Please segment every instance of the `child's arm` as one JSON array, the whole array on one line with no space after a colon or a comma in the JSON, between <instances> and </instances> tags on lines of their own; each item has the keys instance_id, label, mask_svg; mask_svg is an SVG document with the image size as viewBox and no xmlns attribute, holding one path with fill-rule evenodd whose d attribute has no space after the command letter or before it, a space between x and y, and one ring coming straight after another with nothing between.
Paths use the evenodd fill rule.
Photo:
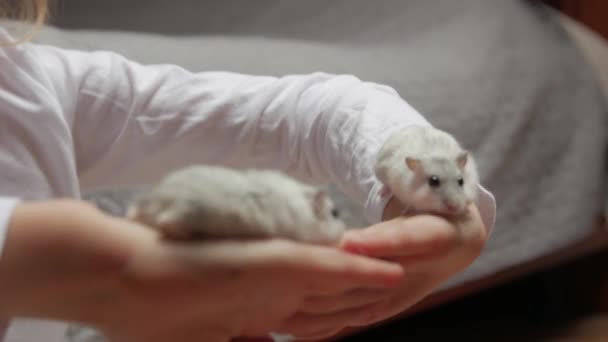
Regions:
<instances>
[{"instance_id":1,"label":"child's arm","mask_svg":"<svg viewBox=\"0 0 608 342\"><path fill-rule=\"evenodd\" d=\"M386 137L396 129L408 125L427 125L426 120L403 100L389 87L362 81L352 76L319 73L278 78L253 76L222 72L192 73L176 66L161 65L143 66L112 53L102 52L88 53L68 51L41 46L30 46L38 64L49 76L50 87L60 100L72 129L78 172L83 185L88 188L149 183L171 170L191 163L205 163L238 167L277 168L305 180L324 183L333 182L344 192L366 207L366 216L372 221L381 221L382 200L369 195L380 186L373 173L375 154Z\"/></svg>"},{"instance_id":2,"label":"child's arm","mask_svg":"<svg viewBox=\"0 0 608 342\"><path fill-rule=\"evenodd\" d=\"M279 168L306 179L322 182L331 181L365 207L365 215L373 222L380 221L385 204L377 195L380 185L373 173L375 154L390 133L406 125L428 123L390 88L361 81L351 76L337 76L317 74L280 78L258 77L227 73L206 73L194 74L173 66L140 66L112 53L91 53L69 52L47 47L33 47L27 55L34 67L29 72L36 73L51 98L57 98L57 104L71 139L65 148L74 147L76 168L84 186L94 187L152 182L169 170L191 163L209 163L235 166ZM404 309L437 286L436 281L461 269L445 262L453 259L441 256L420 265L429 275L421 291L412 292L405 288L400 293L406 300L394 301L398 307L384 312ZM471 226L474 233L462 238L453 231L460 231L449 225L440 239L434 237L430 247L440 240L466 257L454 260L471 262L485 240L481 220L475 220ZM376 255L393 256L386 246L373 240ZM494 202L485 195L485 220L491 223L494 213L488 204ZM402 231L391 222L377 229L393 233ZM392 247L396 240L386 234L381 234ZM364 235L359 242L362 247L370 247ZM344 320L353 318L345 313Z\"/></svg>"},{"instance_id":3,"label":"child's arm","mask_svg":"<svg viewBox=\"0 0 608 342\"><path fill-rule=\"evenodd\" d=\"M86 312L86 306L93 307L94 303L83 303L83 299L101 297L105 293L109 294L118 289L120 273L137 244L142 244L154 237L154 233L147 229L133 225L130 230L112 223L111 219L84 202L73 200L61 200L38 202L12 202L5 200L0 205L0 212L11 218L0 223L0 230L7 229L6 242L0 260L0 317L41 317L68 320L82 320L96 323L100 317L92 317L93 310Z\"/></svg>"}]
</instances>

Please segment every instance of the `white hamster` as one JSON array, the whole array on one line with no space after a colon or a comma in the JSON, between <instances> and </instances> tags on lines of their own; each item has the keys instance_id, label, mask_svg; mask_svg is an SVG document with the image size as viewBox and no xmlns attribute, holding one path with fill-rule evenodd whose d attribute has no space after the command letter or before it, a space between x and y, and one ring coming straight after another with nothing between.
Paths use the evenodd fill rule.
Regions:
<instances>
[{"instance_id":1,"label":"white hamster","mask_svg":"<svg viewBox=\"0 0 608 342\"><path fill-rule=\"evenodd\" d=\"M330 198L321 190L299 182L281 173L267 170L238 170L212 166L196 165L172 172L155 187L135 200L128 210L127 217L159 230L165 237L173 239L219 238L228 239L261 238L278 237L313 243L330 243L339 239L345 229L345 224L338 218L338 212Z\"/></svg>"},{"instance_id":2,"label":"white hamster","mask_svg":"<svg viewBox=\"0 0 608 342\"><path fill-rule=\"evenodd\" d=\"M436 128L423 126L411 126L399 130L390 136L378 153L375 171L377 177L385 186L381 195L388 195L392 194L404 205L407 210L439 214L446 216L455 216L464 213L467 205L476 200L477 195L478 177L477 167L472 155L463 149L457 141L449 134Z\"/></svg>"}]
</instances>

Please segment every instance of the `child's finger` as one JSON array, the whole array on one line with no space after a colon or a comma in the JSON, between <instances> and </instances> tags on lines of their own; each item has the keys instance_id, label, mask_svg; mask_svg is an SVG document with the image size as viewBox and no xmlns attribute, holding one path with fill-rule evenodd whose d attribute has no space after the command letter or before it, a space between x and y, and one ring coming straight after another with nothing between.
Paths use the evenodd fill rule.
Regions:
<instances>
[{"instance_id":1,"label":"child's finger","mask_svg":"<svg viewBox=\"0 0 608 342\"><path fill-rule=\"evenodd\" d=\"M424 255L441 253L454 245L456 234L456 227L445 219L430 215L421 215L408 218L396 218L359 231L351 231L347 232L340 243L340 247L345 250L354 253L377 257L395 257Z\"/></svg>"},{"instance_id":2,"label":"child's finger","mask_svg":"<svg viewBox=\"0 0 608 342\"><path fill-rule=\"evenodd\" d=\"M403 269L398 263L390 262L351 254L332 248L313 246L309 246L310 250L306 252L306 256L301 257L296 265L292 265L293 271L299 273L308 287L309 293L323 295L340 293L355 289L365 288L382 289L400 284L403 278Z\"/></svg>"},{"instance_id":3,"label":"child's finger","mask_svg":"<svg viewBox=\"0 0 608 342\"><path fill-rule=\"evenodd\" d=\"M299 312L310 314L321 314L335 312L369 305L387 299L394 294L392 291L382 290L360 289L356 289L338 295L322 296L316 296L305 298L299 308Z\"/></svg>"}]
</instances>

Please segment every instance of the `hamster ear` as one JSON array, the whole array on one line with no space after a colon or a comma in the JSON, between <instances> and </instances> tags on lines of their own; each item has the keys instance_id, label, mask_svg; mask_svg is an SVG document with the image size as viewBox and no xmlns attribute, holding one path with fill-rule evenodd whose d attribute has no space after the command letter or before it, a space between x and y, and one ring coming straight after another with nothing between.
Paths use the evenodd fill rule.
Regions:
<instances>
[{"instance_id":1,"label":"hamster ear","mask_svg":"<svg viewBox=\"0 0 608 342\"><path fill-rule=\"evenodd\" d=\"M314 189L310 194L311 205L316 216L319 217L322 215L323 211L326 201L326 193L322 190L318 189Z\"/></svg>"},{"instance_id":2,"label":"hamster ear","mask_svg":"<svg viewBox=\"0 0 608 342\"><path fill-rule=\"evenodd\" d=\"M405 163L410 170L412 171L416 171L419 169L420 165L420 160L415 158L407 157L405 159Z\"/></svg>"},{"instance_id":3,"label":"hamster ear","mask_svg":"<svg viewBox=\"0 0 608 342\"><path fill-rule=\"evenodd\" d=\"M457 158L456 161L458 166L461 170L465 167L468 160L468 153L469 152L465 151L461 153L460 153Z\"/></svg>"}]
</instances>

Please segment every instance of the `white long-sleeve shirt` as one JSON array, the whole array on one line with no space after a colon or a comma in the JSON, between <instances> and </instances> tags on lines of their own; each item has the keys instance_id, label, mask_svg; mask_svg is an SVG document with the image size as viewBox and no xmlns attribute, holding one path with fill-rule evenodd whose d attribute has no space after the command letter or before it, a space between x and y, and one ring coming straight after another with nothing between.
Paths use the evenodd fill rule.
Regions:
<instances>
[{"instance_id":1,"label":"white long-sleeve shirt","mask_svg":"<svg viewBox=\"0 0 608 342\"><path fill-rule=\"evenodd\" d=\"M364 208L365 215L371 223L380 221L386 200L379 196L380 184L373 172L374 157L384 141L393 131L408 125L430 125L390 87L362 81L352 76L318 73L277 78L221 72L191 73L177 66L167 65L143 66L110 52L80 52L33 44L0 48L0 253L4 242L12 210L18 201L66 196L79 197L82 192L102 188L150 184L171 170L193 163L216 164L238 168L251 167L280 169L301 180L316 183L332 183ZM64 325L38 321L14 319L5 339L11 342L62 341ZM485 225L491 229L495 214L494 198L481 188L479 206ZM0 31L1 41L11 40L5 32Z\"/></svg>"}]
</instances>

